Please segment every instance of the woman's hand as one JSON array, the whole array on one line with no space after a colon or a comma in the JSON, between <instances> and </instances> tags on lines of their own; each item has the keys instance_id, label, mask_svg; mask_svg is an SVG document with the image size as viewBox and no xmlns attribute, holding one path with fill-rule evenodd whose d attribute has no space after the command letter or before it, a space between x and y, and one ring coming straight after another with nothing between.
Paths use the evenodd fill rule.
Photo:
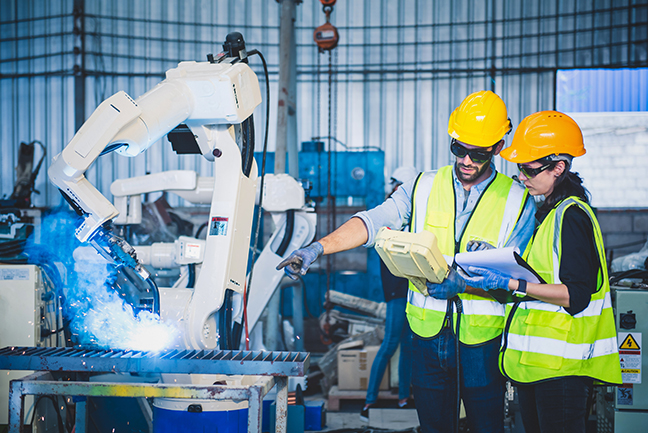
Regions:
<instances>
[{"instance_id":1,"label":"woman's hand","mask_svg":"<svg viewBox=\"0 0 648 433\"><path fill-rule=\"evenodd\" d=\"M509 281L511 280L510 276L505 275L499 272L490 269L470 266L468 267L468 271L473 274L478 274L475 276L462 276L468 286L482 289L487 291L490 290L502 289L509 290Z\"/></svg>"}]
</instances>

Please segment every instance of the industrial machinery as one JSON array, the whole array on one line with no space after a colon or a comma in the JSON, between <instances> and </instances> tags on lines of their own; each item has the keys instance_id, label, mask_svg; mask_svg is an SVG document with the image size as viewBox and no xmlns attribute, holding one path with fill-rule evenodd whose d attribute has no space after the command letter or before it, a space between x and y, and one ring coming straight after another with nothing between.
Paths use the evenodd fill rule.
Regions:
<instances>
[{"instance_id":1,"label":"industrial machinery","mask_svg":"<svg viewBox=\"0 0 648 433\"><path fill-rule=\"evenodd\" d=\"M648 335L648 291L645 287L641 288L618 286L612 286L615 303L615 318L623 385L616 387L608 387L607 393L600 392L597 397L598 433L612 432L621 433L643 431L648 423L648 384L644 373L648 370L648 358L645 353L642 335Z\"/></svg>"},{"instance_id":2,"label":"industrial machinery","mask_svg":"<svg viewBox=\"0 0 648 433\"><path fill-rule=\"evenodd\" d=\"M16 431L23 422L23 394L98 395L95 389L110 389L106 384L85 384L86 375L67 374L81 371L81 366L90 368L86 372L178 374L235 374L275 376L273 380L257 379L252 385L238 389L212 382L202 387L184 383L138 384L128 390L129 396L218 400L249 398L248 431L260 431L260 398L277 384L277 431L285 431L287 392L287 376L303 376L308 364L308 354L301 353L227 350L232 338L223 339L223 334L232 334L231 322L242 323L248 256L257 182L257 168L254 158L254 129L252 114L261 100L257 77L247 64L247 55L241 34L231 33L224 44L224 52L204 63L183 62L166 73L166 79L136 100L121 91L102 102L61 153L55 156L48 172L50 178L74 210L83 218L75 233L77 240L91 244L103 258L114 264L125 275L136 275L154 290L153 311L163 317L175 314L181 335L174 349L148 352L104 350L55 348L42 353L34 342L4 348L10 357L0 357L0 368L46 370L52 373L34 375L12 384L10 392L10 431ZM121 190L116 193L118 207L113 206L85 177L85 171L102 155L115 151L125 156L137 156L166 134L177 153L198 153L214 164L214 176L210 187L195 173L174 173L188 183L159 183L160 177L140 179L140 192L128 190L129 183L121 183ZM180 238L173 246L158 245L136 249L113 231L113 224L133 224L137 222L139 195L151 189L183 191L211 205L205 239ZM258 284L258 300L269 298L283 276L275 267L286 254L310 241L314 235L314 218L305 207L303 188L295 188L296 181L288 176L274 176L264 194L266 205L279 228L258 258L256 275L250 277L252 290ZM141 258L152 264L171 266L203 263L193 288L171 288L159 291ZM85 400L77 402L76 431L85 431ZM256 321L262 308L260 303L249 304L252 321ZM122 396L125 385L119 384L104 396ZM122 357L127 362L124 371L116 359ZM46 363L46 356L57 355L52 364ZM65 387L59 387L56 379L64 377ZM227 317L227 329L222 326L222 317ZM39 385L31 379L44 379ZM37 390L43 384L48 391Z\"/></svg>"},{"instance_id":3,"label":"industrial machinery","mask_svg":"<svg viewBox=\"0 0 648 433\"><path fill-rule=\"evenodd\" d=\"M259 196L256 201L272 217L275 229L255 261L249 290L250 296L247 305L247 325L252 335L263 310L283 279L284 272L276 269L276 265L293 251L311 242L315 234L316 218L312 208L306 204L304 188L288 174L270 175L265 176L263 199ZM121 212L114 220L116 225L129 225L142 223L141 199L142 194L163 191L175 194L194 204L209 204L213 198L214 178L201 176L190 170L175 170L132 178L115 180L111 186L115 207ZM134 246L138 258L143 265L150 265L156 268L171 268L194 264L201 266L195 273L200 274L207 266L203 266L206 244L204 240L181 236L173 243L154 243L148 246ZM164 321L177 321L185 316L185 311L194 289L193 285L183 275L172 288L159 288ZM239 327L243 326L243 304L238 298L233 313L233 320ZM183 342L176 342L175 348L184 348ZM186 302L176 302L181 298ZM261 343L257 342L256 346L260 347Z\"/></svg>"},{"instance_id":4,"label":"industrial machinery","mask_svg":"<svg viewBox=\"0 0 648 433\"><path fill-rule=\"evenodd\" d=\"M51 331L60 325L60 316L56 307L56 297L51 283L38 266L32 265L0 265L0 347L11 346L33 346L40 347L57 346L59 334ZM0 375L0 424L7 424L8 393L10 381L24 376L31 371L20 370L8 372ZM33 401L27 403L28 408Z\"/></svg>"},{"instance_id":5,"label":"industrial machinery","mask_svg":"<svg viewBox=\"0 0 648 433\"><path fill-rule=\"evenodd\" d=\"M252 113L262 100L256 75L246 63L247 54L240 34L230 34L224 46L225 52L207 62L183 62L166 73L166 79L151 90L135 100L122 90L101 103L62 152L54 158L48 172L50 178L73 208L84 218L76 233L77 238L94 246L101 255L121 267L132 269L144 280L152 282L148 272L137 259L134 248L109 230L109 224L120 212L83 176L91 164L101 155L114 151L125 156L135 156L145 151L167 133L176 151L199 153L214 164L214 183L204 256L205 265L199 276L181 320L184 346L197 349L209 349L219 346L219 334L216 317L228 290L241 294L244 288L258 170L253 157L254 146Z\"/></svg>"}]
</instances>

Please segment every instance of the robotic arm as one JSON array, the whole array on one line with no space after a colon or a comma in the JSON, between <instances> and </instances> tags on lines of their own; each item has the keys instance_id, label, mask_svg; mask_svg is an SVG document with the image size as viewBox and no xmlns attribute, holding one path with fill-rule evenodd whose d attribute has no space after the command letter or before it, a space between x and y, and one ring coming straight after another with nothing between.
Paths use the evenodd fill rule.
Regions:
<instances>
[{"instance_id":1,"label":"robotic arm","mask_svg":"<svg viewBox=\"0 0 648 433\"><path fill-rule=\"evenodd\" d=\"M197 282L187 326L191 328L190 345L197 348L214 348L217 342L217 331L207 323L209 317L222 306L224 291L228 288L240 292L243 288L257 177L255 163L246 174L242 169L241 151L236 141L233 124L241 123L248 119L261 101L260 90L256 74L238 58L219 56L219 62L183 62L166 73L166 79L136 100L121 91L101 103L63 151L55 157L48 173L50 179L60 190L70 205L85 218L76 231L77 238L83 242L89 242L105 257L121 266L131 267L145 280L149 275L138 261L132 247L106 230L104 226L120 213L85 177L85 172L96 159L103 154L114 151L126 156L135 156L143 152L155 142L183 122L190 130L202 155L215 164L215 175L207 243L204 260L214 270L209 273L202 272Z\"/></svg>"},{"instance_id":2,"label":"robotic arm","mask_svg":"<svg viewBox=\"0 0 648 433\"><path fill-rule=\"evenodd\" d=\"M231 124L240 123L250 116L261 100L258 82L255 74L246 64L181 62L177 68L167 71L165 80L135 101L122 90L101 103L62 152L55 157L48 173L50 179L61 191L73 208L84 216L84 222L77 228L76 237L83 242L88 242L104 223L111 220L118 215L118 210L83 176L91 164L101 155L114 150L126 156L135 156L145 151L154 143L184 121L198 139L201 152L208 160L214 161L215 140Z\"/></svg>"},{"instance_id":3,"label":"robotic arm","mask_svg":"<svg viewBox=\"0 0 648 433\"><path fill-rule=\"evenodd\" d=\"M247 315L246 323L252 332L269 300L285 279L284 271L277 271L276 266L292 252L310 243L315 235L316 216L312 208L306 204L304 189L299 182L287 174L266 174L263 202L263 209L271 214L275 229L256 261L248 290ZM142 220L142 194L163 191L177 195L194 204L209 204L213 195L214 179L202 176L191 170L172 170L143 176L115 180L110 187L115 205L121 214L113 220L115 224L140 224ZM205 241L182 236L173 243L155 243L149 246L136 246L137 256L145 264L150 264L158 268L172 268L192 263L202 265L205 251ZM160 288L161 311L165 320L174 321L184 317L187 310L181 299L187 296L187 288ZM243 328L243 297L233 297L232 319L239 327ZM210 266L204 266L199 273L211 273ZM260 204L261 198L257 195L256 203ZM253 343L259 345L263 343L258 340ZM245 343L245 335L240 343Z\"/></svg>"}]
</instances>

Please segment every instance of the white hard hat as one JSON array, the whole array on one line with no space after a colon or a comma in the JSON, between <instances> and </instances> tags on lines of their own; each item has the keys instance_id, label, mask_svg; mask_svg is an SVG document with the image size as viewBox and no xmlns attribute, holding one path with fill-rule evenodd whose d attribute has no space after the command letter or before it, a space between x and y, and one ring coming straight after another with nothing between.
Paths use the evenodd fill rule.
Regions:
<instances>
[{"instance_id":1,"label":"white hard hat","mask_svg":"<svg viewBox=\"0 0 648 433\"><path fill-rule=\"evenodd\" d=\"M395 169L391 176L390 183L397 183L401 184L413 179L418 175L419 171L415 167L411 166L402 166Z\"/></svg>"}]
</instances>

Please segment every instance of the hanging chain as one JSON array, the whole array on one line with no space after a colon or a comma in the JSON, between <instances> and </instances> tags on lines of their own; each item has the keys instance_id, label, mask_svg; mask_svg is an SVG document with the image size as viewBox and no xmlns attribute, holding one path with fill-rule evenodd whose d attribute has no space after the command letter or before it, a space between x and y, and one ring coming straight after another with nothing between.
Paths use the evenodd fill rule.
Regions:
<instances>
[{"instance_id":1,"label":"hanging chain","mask_svg":"<svg viewBox=\"0 0 648 433\"><path fill-rule=\"evenodd\" d=\"M338 52L335 51L333 64L330 66L332 72L335 67L336 73L330 72L333 76L332 80L333 86L333 104L332 102L333 109L333 113L335 113L332 118L332 134L328 134L337 139L337 122L338 118L337 114L338 102L338 94L339 96L338 87L339 83L337 73L338 56Z\"/></svg>"},{"instance_id":2,"label":"hanging chain","mask_svg":"<svg viewBox=\"0 0 648 433\"><path fill-rule=\"evenodd\" d=\"M330 49L328 52L328 115L327 121L328 125L327 138L328 141L327 154L327 230L329 234L335 229L335 209L334 198L332 195L332 171L331 167L332 159L332 80L333 73L332 68L332 54ZM331 277L333 262L333 256L329 254L326 261L326 291L325 306L326 312L324 329L326 341L331 341L330 334L330 312L332 305L330 301Z\"/></svg>"},{"instance_id":3,"label":"hanging chain","mask_svg":"<svg viewBox=\"0 0 648 433\"><path fill-rule=\"evenodd\" d=\"M312 137L321 137L321 121L320 123L321 117L321 71L320 52L318 49L317 54L317 64L316 87L317 100L316 113L316 129L315 133Z\"/></svg>"},{"instance_id":4,"label":"hanging chain","mask_svg":"<svg viewBox=\"0 0 648 433\"><path fill-rule=\"evenodd\" d=\"M319 0L324 5L323 9L326 19L326 23L316 28L313 35L314 40L318 46L316 90L317 94L317 109L316 120L317 136L321 137L321 127L320 123L321 115L321 67L319 54L329 51L328 64L328 87L327 146L327 193L326 197L327 205L327 232L331 233L335 228L336 219L335 202L332 192L332 159L334 130L337 126L336 121L333 117L333 92L338 90L333 88L333 59L331 51L336 47L339 39L338 31L330 22L330 17L336 0ZM325 307L325 320L321 327L321 339L324 344L332 344L330 328L330 313L332 306L330 301L331 279L334 258L329 253L326 257L326 282ZM337 104L337 94L334 100Z\"/></svg>"}]
</instances>

